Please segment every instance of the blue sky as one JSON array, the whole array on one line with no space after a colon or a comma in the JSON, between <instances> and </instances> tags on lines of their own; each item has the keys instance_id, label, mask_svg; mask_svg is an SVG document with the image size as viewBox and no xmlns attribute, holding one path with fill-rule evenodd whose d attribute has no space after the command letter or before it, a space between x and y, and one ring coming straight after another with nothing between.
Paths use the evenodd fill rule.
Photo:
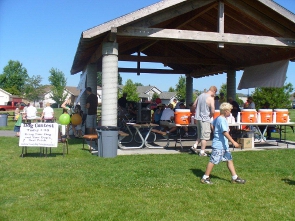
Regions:
<instances>
[{"instance_id":1,"label":"blue sky","mask_svg":"<svg viewBox=\"0 0 295 221\"><path fill-rule=\"evenodd\" d=\"M41 75L43 79L42 84L48 84L49 70L52 68L57 68L65 74L68 86L77 86L80 78L79 74L71 75L70 71L81 33L88 29L123 15L155 3L159 2L159 0L130 0L126 1L112 0L50 0L46 1L34 0L0 0L0 74L7 64L9 60L19 60L28 71L29 76L37 75ZM138 76L135 74L121 73L123 80L123 84L129 79L135 82L158 87L161 91L166 91L171 87L175 87L178 82L180 75L157 75L157 81L155 81L155 75L147 74L142 74ZM226 82L226 74L202 78L193 80L194 84L193 88L199 90L208 89L213 83L219 89L222 84ZM287 74L287 82L291 82L295 87L295 62L290 62ZM294 0L274 0L278 3L295 14L295 7ZM237 71L237 87L243 73ZM243 93L247 94L249 90L237 90L238 93ZM153 67L160 68L164 68L161 64Z\"/></svg>"}]
</instances>

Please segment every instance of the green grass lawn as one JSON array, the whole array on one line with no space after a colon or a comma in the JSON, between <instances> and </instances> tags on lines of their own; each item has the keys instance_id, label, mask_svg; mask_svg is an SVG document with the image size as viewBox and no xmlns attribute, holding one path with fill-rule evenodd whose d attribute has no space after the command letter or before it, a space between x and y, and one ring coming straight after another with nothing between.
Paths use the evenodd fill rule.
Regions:
<instances>
[{"instance_id":1,"label":"green grass lawn","mask_svg":"<svg viewBox=\"0 0 295 221\"><path fill-rule=\"evenodd\" d=\"M295 214L294 208L295 172L294 167L295 149L256 151L233 152L234 161L238 175L247 180L246 185L230 184L231 177L224 163L215 167L212 173L211 179L214 185L208 185L200 184L200 179L204 172L209 158L188 154L118 156L114 158L100 158L92 155L86 150L82 150L82 139L69 139L69 154L63 157L61 144L56 148L52 148L52 154L47 157L40 157L38 148L28 148L28 156L21 158L21 149L18 145L18 137L1 137L0 154L1 163L0 170L0 220L165 220L290 220L294 220ZM288 130L288 136L295 140L292 132ZM8 128L13 129L13 123L9 122Z\"/></svg>"},{"instance_id":2,"label":"green grass lawn","mask_svg":"<svg viewBox=\"0 0 295 221\"><path fill-rule=\"evenodd\" d=\"M188 154L118 156L114 158L101 158L90 155L88 151L82 149L81 140L75 139L69 140L69 154L62 158L62 144L57 148L53 148L51 156L46 157L39 157L39 148L28 148L28 157L20 158L21 149L18 145L18 138L12 137L1 137L0 157L1 161L0 174L0 220L165 220L294 220L295 214L294 206L295 176L294 163L295 149L256 151L232 152L238 175L247 180L246 185L230 184L231 177L225 163L215 166L211 178L215 185L208 185L200 184L200 179L204 172L209 158Z\"/></svg>"}]
</instances>

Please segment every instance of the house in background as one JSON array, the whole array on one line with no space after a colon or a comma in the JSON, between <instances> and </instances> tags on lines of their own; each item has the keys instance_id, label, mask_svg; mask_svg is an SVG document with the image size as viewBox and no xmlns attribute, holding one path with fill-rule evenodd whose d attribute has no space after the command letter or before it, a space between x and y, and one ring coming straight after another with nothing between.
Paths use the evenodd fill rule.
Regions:
<instances>
[{"instance_id":1,"label":"house in background","mask_svg":"<svg viewBox=\"0 0 295 221\"><path fill-rule=\"evenodd\" d=\"M159 96L160 100L161 98L162 103L166 105L166 106L170 103L172 103L174 98L176 98L176 92L162 92Z\"/></svg>"},{"instance_id":2,"label":"house in background","mask_svg":"<svg viewBox=\"0 0 295 221\"><path fill-rule=\"evenodd\" d=\"M50 86L46 86L44 95L42 101L41 99L39 103L38 101L35 105L38 109L39 106L40 108L44 107L46 103L55 104L56 102L51 98L52 96L52 86L48 85ZM70 86L66 86L63 94L66 95L67 93L67 98L65 99L71 99L72 103L75 104L78 96L79 96L80 92L76 87Z\"/></svg>"},{"instance_id":3,"label":"house in background","mask_svg":"<svg viewBox=\"0 0 295 221\"><path fill-rule=\"evenodd\" d=\"M162 93L163 92L156 87L154 86L137 86L137 93L139 94L139 98L142 99L139 101L144 103L152 101L152 100L154 93L158 94L158 95Z\"/></svg>"},{"instance_id":4,"label":"house in background","mask_svg":"<svg viewBox=\"0 0 295 221\"><path fill-rule=\"evenodd\" d=\"M0 88L0 105L6 105L8 101L11 101L10 98L12 95L8 92Z\"/></svg>"}]
</instances>

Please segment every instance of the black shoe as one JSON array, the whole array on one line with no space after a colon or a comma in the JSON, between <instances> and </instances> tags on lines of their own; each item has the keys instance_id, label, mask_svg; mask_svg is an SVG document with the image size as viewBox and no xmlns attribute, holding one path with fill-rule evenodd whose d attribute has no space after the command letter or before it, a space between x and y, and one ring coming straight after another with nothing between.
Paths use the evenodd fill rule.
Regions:
<instances>
[{"instance_id":1,"label":"black shoe","mask_svg":"<svg viewBox=\"0 0 295 221\"><path fill-rule=\"evenodd\" d=\"M231 181L232 183L241 184L245 184L246 182L246 180L239 178L238 176L237 179L234 180L233 178Z\"/></svg>"},{"instance_id":2,"label":"black shoe","mask_svg":"<svg viewBox=\"0 0 295 221\"><path fill-rule=\"evenodd\" d=\"M202 178L200 181L202 184L213 184L210 179L209 177L205 179Z\"/></svg>"}]
</instances>

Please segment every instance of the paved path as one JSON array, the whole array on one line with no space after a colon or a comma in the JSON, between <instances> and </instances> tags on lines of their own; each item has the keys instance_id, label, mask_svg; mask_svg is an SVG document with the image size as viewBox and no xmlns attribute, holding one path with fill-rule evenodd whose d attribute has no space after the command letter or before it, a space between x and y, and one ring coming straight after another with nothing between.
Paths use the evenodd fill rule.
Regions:
<instances>
[{"instance_id":1,"label":"paved path","mask_svg":"<svg viewBox=\"0 0 295 221\"><path fill-rule=\"evenodd\" d=\"M16 134L17 133L12 130L0 130L0 138L1 136L14 137L16 135Z\"/></svg>"},{"instance_id":2,"label":"paved path","mask_svg":"<svg viewBox=\"0 0 295 221\"><path fill-rule=\"evenodd\" d=\"M177 143L175 147L175 141L171 139L169 147L164 149L164 148L153 149L151 148L134 149L126 150L118 149L117 154L120 155L133 155L154 154L170 154L189 153L190 148L194 142L193 140L185 140L182 142L183 148L180 147L180 144ZM229 148L233 151L251 151L275 149L284 149L288 147L289 148L295 149L295 142L289 141L288 144L282 142L280 143L273 142L269 143L261 143L255 144L255 148L249 149L245 149L241 150L240 148L234 148L236 149ZM0 130L0 137L6 136L7 137L14 137L16 133L12 130ZM157 140L156 143L160 146L165 146L166 142L165 140ZM208 141L206 149L206 151L211 151L211 141Z\"/></svg>"}]
</instances>

